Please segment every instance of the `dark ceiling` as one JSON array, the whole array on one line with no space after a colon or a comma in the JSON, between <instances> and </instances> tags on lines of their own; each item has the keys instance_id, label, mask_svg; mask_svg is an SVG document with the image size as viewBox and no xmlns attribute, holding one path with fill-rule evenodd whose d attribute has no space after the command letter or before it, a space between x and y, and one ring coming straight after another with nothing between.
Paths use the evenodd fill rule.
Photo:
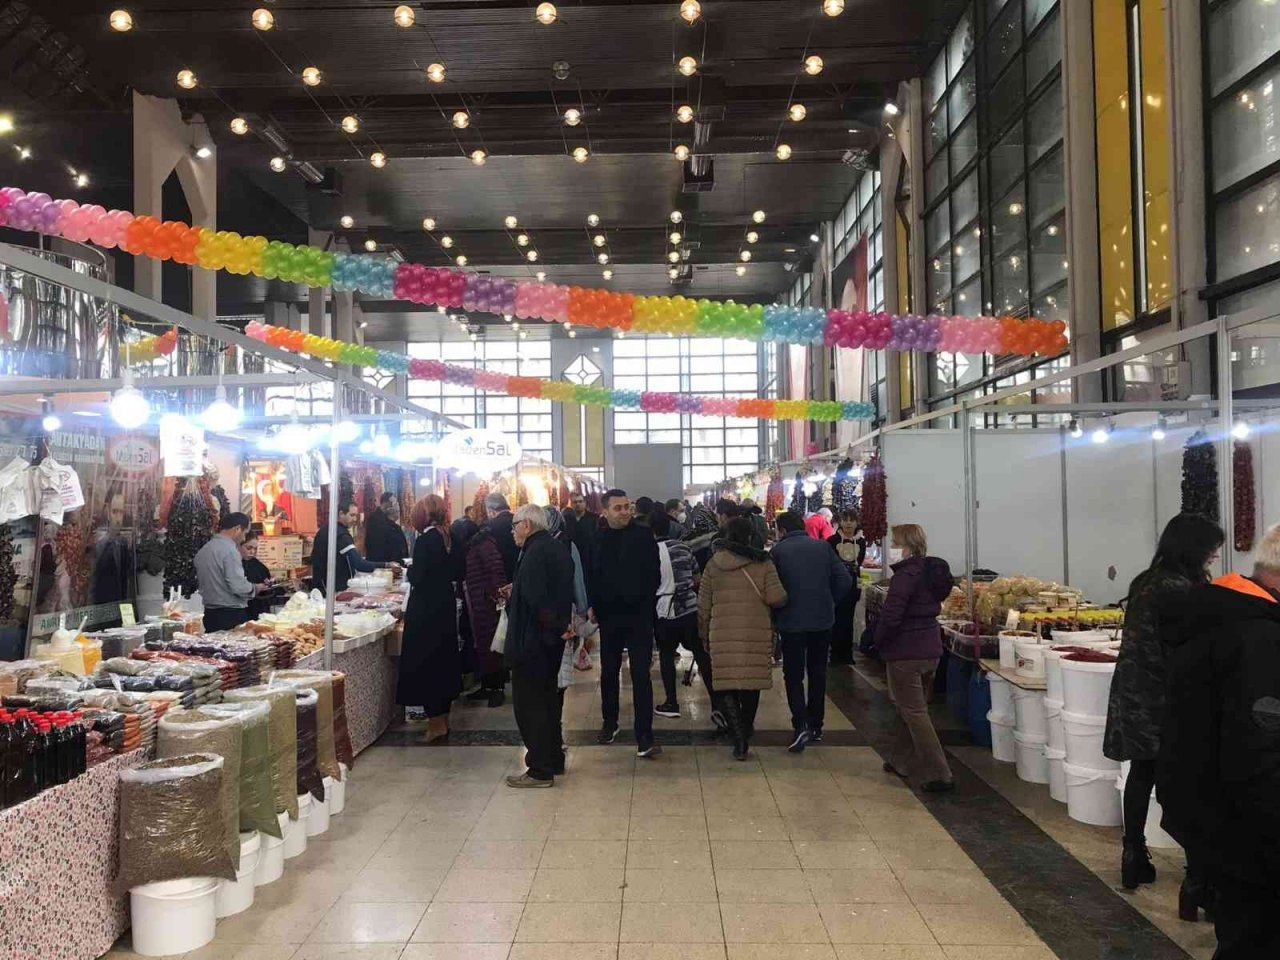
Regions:
<instances>
[{"instance_id":1,"label":"dark ceiling","mask_svg":"<svg viewBox=\"0 0 1280 960\"><path fill-rule=\"evenodd\" d=\"M842 16L826 17L818 0L703 0L701 21L691 26L679 18L679 0L563 0L553 25L535 22L535 0L447 0L414 4L416 24L399 29L389 0L141 0L0 1L0 88L24 135L58 165L93 164L93 200L129 205L129 91L178 98L187 116L202 115L218 147L220 226L304 241L306 226L336 233L356 251L370 238L416 262L443 263L464 252L469 266L526 276L543 269L553 281L605 284L595 255L609 253L613 288L652 293L673 292L666 277L670 210L683 210L682 247L693 281L678 288L687 295L769 299L788 286L813 245L809 238L820 221L833 217L860 175L845 152L873 151L883 130L882 109L901 81L919 74L965 0L848 0ZM20 164L0 149L3 180L69 194L63 171ZM712 190L682 191L688 169L670 153L677 142L694 146L699 164L713 159ZM266 284L220 283L225 304L242 311ZM133 14L134 30L118 34L108 27L108 14L121 6ZM336 181L336 192L307 183L297 167L303 163ZM250 12L261 5L276 18L269 33L253 29ZM699 72L686 79L673 66L685 54L698 58ZM188 92L174 82L179 69L193 69L200 83ZM825 68L815 77L800 69L806 54L821 55ZM446 82L430 83L423 72L432 61L446 65ZM306 65L320 68L324 82L309 88L299 78ZM250 118L251 132L237 137L228 127L233 115ZM673 109L684 102L695 108L695 123L678 123ZM338 127L343 115L358 116L361 129L351 136ZM272 173L267 160L278 153L291 162L285 173ZM581 109L583 122L571 128L561 120L567 107ZM793 102L808 108L802 123L785 119ZM735 268L748 245L753 259L741 277ZM792 160L774 159L779 141L792 146ZM456 111L470 115L466 130L450 125ZM382 170L367 161L376 149L389 158ZM482 167L466 158L477 148L490 154ZM580 165L569 154L580 145L592 154ZM599 232L585 227L589 212L602 218ZM568 63L567 78L552 75L555 61ZM434 235L421 229L427 215L438 221ZM750 223L755 209L768 212L764 225ZM520 218L515 232L502 227L508 214ZM531 236L530 248L514 242L523 229ZM748 228L759 231L759 243L745 244ZM445 232L456 242L448 252L439 245ZM352 230L339 228L343 214L355 218ZM591 243L596 231L607 237L603 249Z\"/></svg>"}]
</instances>

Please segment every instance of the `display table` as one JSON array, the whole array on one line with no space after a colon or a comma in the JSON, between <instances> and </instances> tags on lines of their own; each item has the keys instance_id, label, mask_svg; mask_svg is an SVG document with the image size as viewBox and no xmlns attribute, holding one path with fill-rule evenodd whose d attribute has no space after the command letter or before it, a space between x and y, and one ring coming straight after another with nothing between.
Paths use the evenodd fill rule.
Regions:
<instances>
[{"instance_id":1,"label":"display table","mask_svg":"<svg viewBox=\"0 0 1280 960\"><path fill-rule=\"evenodd\" d=\"M376 741L391 724L396 708L397 661L386 655L384 637L389 630L383 630L368 639L356 638L363 642L347 641L343 652L334 652L331 668L345 674L345 700L348 725L354 751L357 755Z\"/></svg>"},{"instance_id":2,"label":"display table","mask_svg":"<svg viewBox=\"0 0 1280 960\"><path fill-rule=\"evenodd\" d=\"M1021 689L1033 691L1042 691L1047 689L1045 678L1029 678L1016 673L1015 669L1002 666L998 659L983 658L979 662L983 670L998 676L1015 686Z\"/></svg>"},{"instance_id":3,"label":"display table","mask_svg":"<svg viewBox=\"0 0 1280 960\"><path fill-rule=\"evenodd\" d=\"M105 954L129 925L128 898L110 896L110 886L117 869L117 826L120 771L145 761L144 751L137 750L105 760L71 782L51 788L15 807L0 812L0 955L7 960L88 960Z\"/></svg>"}]
</instances>

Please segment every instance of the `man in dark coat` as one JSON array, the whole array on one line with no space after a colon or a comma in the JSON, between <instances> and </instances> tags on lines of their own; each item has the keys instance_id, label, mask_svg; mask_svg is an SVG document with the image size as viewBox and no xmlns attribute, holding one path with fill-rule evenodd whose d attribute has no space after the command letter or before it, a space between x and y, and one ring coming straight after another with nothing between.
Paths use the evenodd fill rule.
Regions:
<instances>
[{"instance_id":1,"label":"man in dark coat","mask_svg":"<svg viewBox=\"0 0 1280 960\"><path fill-rule=\"evenodd\" d=\"M1216 887L1215 918L1218 947L1214 960L1241 960L1280 956L1280 753L1280 525L1269 528L1255 552L1255 565L1251 578L1232 573L1192 592L1185 619L1170 641L1167 663L1167 707L1160 737L1157 794L1163 810L1162 826L1186 848L1189 860L1203 859Z\"/></svg>"},{"instance_id":2,"label":"man in dark coat","mask_svg":"<svg viewBox=\"0 0 1280 960\"><path fill-rule=\"evenodd\" d=\"M378 509L370 514L367 520L365 534L365 556L369 561L380 562L400 562L410 555L407 540L399 522L400 509L396 496L388 491L381 495Z\"/></svg>"},{"instance_id":3,"label":"man in dark coat","mask_svg":"<svg viewBox=\"0 0 1280 960\"><path fill-rule=\"evenodd\" d=\"M339 504L337 520L335 579L335 591L339 593L345 590L351 577L358 573L367 573L386 568L398 572L403 568L397 561L371 561L361 556L350 531L357 523L359 514L353 502L345 501ZM313 587L324 593L327 584L328 526L323 524L313 541L311 559Z\"/></svg>"},{"instance_id":4,"label":"man in dark coat","mask_svg":"<svg viewBox=\"0 0 1280 960\"><path fill-rule=\"evenodd\" d=\"M564 757L559 736L560 704L557 683L574 596L574 567L567 545L549 536L545 510L530 503L520 508L515 517L513 536L522 552L507 604L508 626L504 654L511 671L514 713L526 750L528 768L524 774L506 778L509 786L517 788L551 787L555 774L564 772Z\"/></svg>"},{"instance_id":5,"label":"man in dark coat","mask_svg":"<svg viewBox=\"0 0 1280 960\"><path fill-rule=\"evenodd\" d=\"M475 506L468 504L464 510L464 516L453 521L450 529L452 542L455 548L461 548L465 550L467 543L478 533L479 527L474 518Z\"/></svg>"},{"instance_id":6,"label":"man in dark coat","mask_svg":"<svg viewBox=\"0 0 1280 960\"><path fill-rule=\"evenodd\" d=\"M503 561L508 583L513 581L519 550L513 535L513 517L507 500L502 494L492 493L485 498L485 505L487 517L487 525L493 534Z\"/></svg>"}]
</instances>

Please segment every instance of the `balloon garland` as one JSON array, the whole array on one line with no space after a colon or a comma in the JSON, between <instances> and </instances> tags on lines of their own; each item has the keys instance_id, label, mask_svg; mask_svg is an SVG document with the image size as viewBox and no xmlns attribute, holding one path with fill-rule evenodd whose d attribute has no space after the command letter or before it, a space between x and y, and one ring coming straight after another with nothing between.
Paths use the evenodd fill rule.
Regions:
<instances>
[{"instance_id":1,"label":"balloon garland","mask_svg":"<svg viewBox=\"0 0 1280 960\"><path fill-rule=\"evenodd\" d=\"M415 378L472 386L476 389L519 397L548 399L556 402L664 413L674 412L728 417L785 420L839 421L873 419L874 409L870 403L844 401L778 400L762 398L727 398L582 386L565 381L510 375L458 366L345 342L251 321L244 331L249 337L277 348L337 363L378 369Z\"/></svg>"},{"instance_id":2,"label":"balloon garland","mask_svg":"<svg viewBox=\"0 0 1280 960\"><path fill-rule=\"evenodd\" d=\"M130 364L149 362L154 360L161 356L168 356L177 348L177 329L172 329L161 335L157 336L149 336L128 345L128 356Z\"/></svg>"},{"instance_id":3,"label":"balloon garland","mask_svg":"<svg viewBox=\"0 0 1280 960\"><path fill-rule=\"evenodd\" d=\"M647 296L503 277L397 261L383 256L346 254L142 216L8 187L0 188L0 225L47 234L203 268L364 293L374 297L625 331L721 337L820 346L905 351L1059 355L1067 348L1065 322L1007 317L916 316L779 305L753 305L665 296Z\"/></svg>"}]
</instances>

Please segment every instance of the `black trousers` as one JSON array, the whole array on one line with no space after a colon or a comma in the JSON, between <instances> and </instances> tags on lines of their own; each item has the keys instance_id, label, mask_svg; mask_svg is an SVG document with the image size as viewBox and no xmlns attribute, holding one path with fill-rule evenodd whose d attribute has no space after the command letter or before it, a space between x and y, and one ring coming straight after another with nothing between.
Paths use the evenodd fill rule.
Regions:
<instances>
[{"instance_id":1,"label":"black trousers","mask_svg":"<svg viewBox=\"0 0 1280 960\"><path fill-rule=\"evenodd\" d=\"M847 664L853 662L854 642L853 632L856 606L860 597L860 590L855 587L848 592L835 608L835 620L831 637L831 662L835 664Z\"/></svg>"},{"instance_id":2,"label":"black trousers","mask_svg":"<svg viewBox=\"0 0 1280 960\"><path fill-rule=\"evenodd\" d=\"M251 619L250 610L246 608L206 608L203 617L203 625L206 632L228 630L247 622Z\"/></svg>"},{"instance_id":3,"label":"black trousers","mask_svg":"<svg viewBox=\"0 0 1280 960\"><path fill-rule=\"evenodd\" d=\"M676 619L655 619L655 635L666 702L677 703L676 682L678 647L683 646L692 654L701 674L707 690L713 702L715 698L713 687L710 657L698 635L697 611Z\"/></svg>"},{"instance_id":4,"label":"black trousers","mask_svg":"<svg viewBox=\"0 0 1280 960\"><path fill-rule=\"evenodd\" d=\"M781 632L784 680L794 730L821 731L824 723L826 681L829 651L831 643L831 630L804 632ZM805 686L806 676L808 681L807 696Z\"/></svg>"},{"instance_id":5,"label":"black trousers","mask_svg":"<svg viewBox=\"0 0 1280 960\"><path fill-rule=\"evenodd\" d=\"M637 741L652 739L653 694L650 671L654 642L654 616L648 613L638 614L614 615L600 620L601 690L603 722L610 727L618 725L620 706L620 674L623 649L628 651L634 703L634 730Z\"/></svg>"},{"instance_id":6,"label":"black trousers","mask_svg":"<svg viewBox=\"0 0 1280 960\"><path fill-rule=\"evenodd\" d=\"M1130 769L1126 779L1123 797L1124 838L1135 842L1145 837L1145 827L1148 816L1151 794L1155 784L1157 762L1153 759L1132 759L1130 763Z\"/></svg>"},{"instance_id":7,"label":"black trousers","mask_svg":"<svg viewBox=\"0 0 1280 960\"><path fill-rule=\"evenodd\" d=\"M513 709L518 728L525 746L529 777L539 780L551 780L563 764L560 739L560 719L562 698L557 688L557 678L563 651L563 642L541 652L535 659L511 666Z\"/></svg>"},{"instance_id":8,"label":"black trousers","mask_svg":"<svg viewBox=\"0 0 1280 960\"><path fill-rule=\"evenodd\" d=\"M1215 922L1218 945L1213 960L1257 960L1280 957L1280 924L1276 921L1280 912L1280 888L1262 878L1255 882L1250 882L1228 875L1215 876L1217 896L1215 906Z\"/></svg>"}]
</instances>

